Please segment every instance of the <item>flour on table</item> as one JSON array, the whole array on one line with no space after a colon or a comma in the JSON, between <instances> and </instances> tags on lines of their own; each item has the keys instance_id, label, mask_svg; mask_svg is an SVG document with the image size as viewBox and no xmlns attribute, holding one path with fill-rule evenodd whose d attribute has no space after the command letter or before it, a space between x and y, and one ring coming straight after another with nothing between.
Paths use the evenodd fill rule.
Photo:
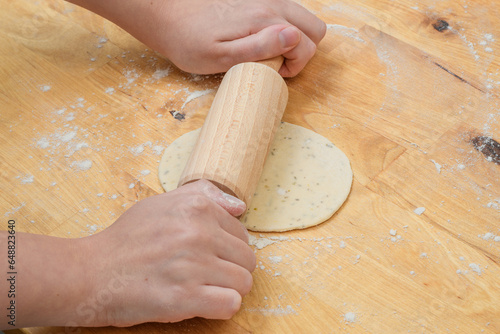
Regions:
<instances>
[{"instance_id":1,"label":"flour on table","mask_svg":"<svg viewBox=\"0 0 500 334\"><path fill-rule=\"evenodd\" d=\"M158 69L153 73L152 77L157 80L159 80L163 78L168 76L169 75L171 71L171 67L169 66L168 68L161 70L162 69Z\"/></svg>"},{"instance_id":2,"label":"flour on table","mask_svg":"<svg viewBox=\"0 0 500 334\"><path fill-rule=\"evenodd\" d=\"M256 248L260 250L261 249L277 242L268 238L258 238L252 235L249 235L249 245L255 246Z\"/></svg>"},{"instance_id":3,"label":"flour on table","mask_svg":"<svg viewBox=\"0 0 500 334\"><path fill-rule=\"evenodd\" d=\"M442 165L441 165L434 160L431 159L430 161L434 163L436 169L439 174L441 173Z\"/></svg>"},{"instance_id":4,"label":"flour on table","mask_svg":"<svg viewBox=\"0 0 500 334\"><path fill-rule=\"evenodd\" d=\"M271 256L267 259L269 259L271 263L276 264L280 263L281 261L282 263L283 258L280 256Z\"/></svg>"},{"instance_id":5,"label":"flour on table","mask_svg":"<svg viewBox=\"0 0 500 334\"><path fill-rule=\"evenodd\" d=\"M186 105L193 100L200 97L211 93L215 91L212 89L208 89L206 90L196 91L190 94L186 99L184 103L181 108L182 111Z\"/></svg>"},{"instance_id":6,"label":"flour on table","mask_svg":"<svg viewBox=\"0 0 500 334\"><path fill-rule=\"evenodd\" d=\"M481 276L482 271L479 265L474 263L470 263L469 265L470 269L478 275Z\"/></svg>"},{"instance_id":7,"label":"flour on table","mask_svg":"<svg viewBox=\"0 0 500 334\"><path fill-rule=\"evenodd\" d=\"M278 129L268 155L259 183L247 211L242 220L246 227L253 231L283 231L305 228L319 224L330 218L342 205L350 192L352 181L352 172L349 161L343 152L322 136L305 128L287 123L282 123ZM175 189L181 174L199 135L199 129L185 134L173 142L165 151L160 163L159 176L163 188L167 191Z\"/></svg>"},{"instance_id":8,"label":"flour on table","mask_svg":"<svg viewBox=\"0 0 500 334\"><path fill-rule=\"evenodd\" d=\"M84 171L89 170L92 166L92 161L87 159L88 160L77 161L71 164L72 167L76 167L79 170Z\"/></svg>"},{"instance_id":9,"label":"flour on table","mask_svg":"<svg viewBox=\"0 0 500 334\"><path fill-rule=\"evenodd\" d=\"M426 208L424 207L419 207L415 209L414 212L415 214L420 215L421 215L425 212Z\"/></svg>"},{"instance_id":10,"label":"flour on table","mask_svg":"<svg viewBox=\"0 0 500 334\"><path fill-rule=\"evenodd\" d=\"M34 181L34 176L32 175L27 175L21 178L21 184L26 184L35 182Z\"/></svg>"},{"instance_id":11,"label":"flour on table","mask_svg":"<svg viewBox=\"0 0 500 334\"><path fill-rule=\"evenodd\" d=\"M356 321L356 314L352 312L348 312L344 314L344 320L349 323L352 323Z\"/></svg>"}]
</instances>

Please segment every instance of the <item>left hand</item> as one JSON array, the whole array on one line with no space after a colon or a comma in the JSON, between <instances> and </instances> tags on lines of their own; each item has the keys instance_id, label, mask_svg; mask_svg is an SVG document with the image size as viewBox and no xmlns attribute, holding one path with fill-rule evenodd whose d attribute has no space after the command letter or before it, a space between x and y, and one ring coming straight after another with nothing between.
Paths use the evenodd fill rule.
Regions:
<instances>
[{"instance_id":1,"label":"left hand","mask_svg":"<svg viewBox=\"0 0 500 334\"><path fill-rule=\"evenodd\" d=\"M257 61L284 55L285 61L279 72L284 77L296 76L305 66L315 53L317 44L321 41L326 32L326 24L303 7L290 0L131 0L124 2L120 0L71 0L76 3L92 10L116 23L144 43L167 57L182 70L202 74L224 72L234 65L244 62Z\"/></svg>"}]
</instances>

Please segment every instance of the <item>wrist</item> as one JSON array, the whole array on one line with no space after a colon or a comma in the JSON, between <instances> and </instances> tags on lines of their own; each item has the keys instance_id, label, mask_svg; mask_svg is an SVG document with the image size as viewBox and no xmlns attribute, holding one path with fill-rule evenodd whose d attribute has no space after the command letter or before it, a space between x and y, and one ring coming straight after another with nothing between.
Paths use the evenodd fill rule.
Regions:
<instances>
[{"instance_id":1,"label":"wrist","mask_svg":"<svg viewBox=\"0 0 500 334\"><path fill-rule=\"evenodd\" d=\"M18 327L45 326L68 326L83 325L81 316L77 311L78 305L91 292L91 285L88 278L90 266L88 264L86 248L87 240L83 239L66 239L47 236L27 234L21 234L19 240L18 265L18 302L19 306Z\"/></svg>"},{"instance_id":2,"label":"wrist","mask_svg":"<svg viewBox=\"0 0 500 334\"><path fill-rule=\"evenodd\" d=\"M109 272L110 269L106 260L109 255L109 253L102 249L100 241L102 239L100 233L92 236L86 237L78 240L79 244L74 248L80 255L79 261L82 270L79 279L80 290L76 297L75 302L71 303L72 307L71 322L70 326L89 327L99 327L111 325L109 318L108 311L111 303L116 301L116 293L121 287L121 277L114 272Z\"/></svg>"}]
</instances>

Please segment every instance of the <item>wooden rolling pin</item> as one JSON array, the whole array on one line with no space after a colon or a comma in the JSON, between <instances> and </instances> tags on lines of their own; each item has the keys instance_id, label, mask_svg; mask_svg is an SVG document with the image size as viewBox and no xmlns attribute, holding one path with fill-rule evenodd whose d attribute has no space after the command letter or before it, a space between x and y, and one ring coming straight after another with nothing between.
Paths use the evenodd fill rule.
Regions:
<instances>
[{"instance_id":1,"label":"wooden rolling pin","mask_svg":"<svg viewBox=\"0 0 500 334\"><path fill-rule=\"evenodd\" d=\"M281 76L277 73L283 62L283 56L256 63L243 63L232 67L225 75L209 111L194 149L180 178L179 186L201 179L208 179L223 191L239 198L249 205L262 172L263 166L276 131L279 125L288 100L288 92L286 84Z\"/></svg>"}]
</instances>

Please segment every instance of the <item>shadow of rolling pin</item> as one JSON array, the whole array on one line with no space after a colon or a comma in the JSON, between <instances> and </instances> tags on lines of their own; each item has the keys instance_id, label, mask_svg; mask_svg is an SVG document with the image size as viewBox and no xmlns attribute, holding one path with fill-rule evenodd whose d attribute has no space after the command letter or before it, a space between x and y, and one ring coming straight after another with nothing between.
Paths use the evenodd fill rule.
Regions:
<instances>
[{"instance_id":1,"label":"shadow of rolling pin","mask_svg":"<svg viewBox=\"0 0 500 334\"><path fill-rule=\"evenodd\" d=\"M208 179L223 191L239 198L249 205L262 172L268 152L288 101L288 91L285 81L277 72L283 63L283 56L259 62L244 63L233 66L224 76L202 128L200 135L180 178L179 186L201 179Z\"/></svg>"}]
</instances>

